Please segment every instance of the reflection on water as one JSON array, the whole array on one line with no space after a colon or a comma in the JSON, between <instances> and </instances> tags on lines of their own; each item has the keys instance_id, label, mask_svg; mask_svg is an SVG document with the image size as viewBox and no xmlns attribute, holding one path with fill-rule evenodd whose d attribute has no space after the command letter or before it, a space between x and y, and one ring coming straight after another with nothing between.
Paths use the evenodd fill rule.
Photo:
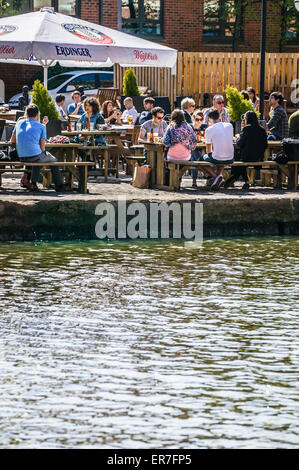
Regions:
<instances>
[{"instance_id":1,"label":"reflection on water","mask_svg":"<svg viewBox=\"0 0 299 470\"><path fill-rule=\"evenodd\" d=\"M0 367L0 447L6 447L191 448L298 447L298 407L296 403L299 353L298 336L298 238L205 241L201 250L186 250L183 243L100 243L0 244Z\"/></svg>"}]
</instances>

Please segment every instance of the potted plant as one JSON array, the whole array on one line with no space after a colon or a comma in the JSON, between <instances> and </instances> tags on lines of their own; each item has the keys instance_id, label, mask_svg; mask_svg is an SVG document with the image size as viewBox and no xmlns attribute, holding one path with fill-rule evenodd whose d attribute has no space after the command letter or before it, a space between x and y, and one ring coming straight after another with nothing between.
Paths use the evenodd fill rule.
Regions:
<instances>
[{"instance_id":1,"label":"potted plant","mask_svg":"<svg viewBox=\"0 0 299 470\"><path fill-rule=\"evenodd\" d=\"M227 86L225 91L227 99L227 111L229 116L231 120L234 125L235 134L241 133L241 124L243 116L247 111L255 111L258 117L259 117L259 113L254 109L254 107L250 101L244 99L243 95L235 88L231 86Z\"/></svg>"},{"instance_id":2,"label":"potted plant","mask_svg":"<svg viewBox=\"0 0 299 470\"><path fill-rule=\"evenodd\" d=\"M41 83L39 80L36 80L33 85L32 100L31 102L37 105L40 111L41 120L46 116L48 117L49 121L47 125L47 137L51 137L61 133L61 122L59 119L59 114L57 110L54 102L52 98L45 87Z\"/></svg>"},{"instance_id":3,"label":"potted plant","mask_svg":"<svg viewBox=\"0 0 299 470\"><path fill-rule=\"evenodd\" d=\"M138 88L136 76L132 68L130 68L125 72L124 76L123 85L123 91L124 95L132 97L135 96L140 96L140 93Z\"/></svg>"}]
</instances>

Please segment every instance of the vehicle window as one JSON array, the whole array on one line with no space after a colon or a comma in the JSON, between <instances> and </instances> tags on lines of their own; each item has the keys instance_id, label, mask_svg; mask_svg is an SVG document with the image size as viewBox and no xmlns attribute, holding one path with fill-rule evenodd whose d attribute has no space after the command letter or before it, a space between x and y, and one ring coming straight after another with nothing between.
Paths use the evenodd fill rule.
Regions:
<instances>
[{"instance_id":1,"label":"vehicle window","mask_svg":"<svg viewBox=\"0 0 299 470\"><path fill-rule=\"evenodd\" d=\"M99 82L99 87L103 88L106 87L113 87L113 75L112 73L107 74L101 73L99 75L100 84Z\"/></svg>"},{"instance_id":2,"label":"vehicle window","mask_svg":"<svg viewBox=\"0 0 299 470\"><path fill-rule=\"evenodd\" d=\"M83 86L85 90L89 90L94 89L96 88L95 79L95 74L93 73L91 74L86 74L76 77L69 82L68 85L72 85L76 87L77 89L79 86Z\"/></svg>"},{"instance_id":3,"label":"vehicle window","mask_svg":"<svg viewBox=\"0 0 299 470\"><path fill-rule=\"evenodd\" d=\"M56 88L63 84L64 82L70 78L70 75L68 74L62 74L64 75L59 75L52 77L48 80L48 90L51 90Z\"/></svg>"}]
</instances>

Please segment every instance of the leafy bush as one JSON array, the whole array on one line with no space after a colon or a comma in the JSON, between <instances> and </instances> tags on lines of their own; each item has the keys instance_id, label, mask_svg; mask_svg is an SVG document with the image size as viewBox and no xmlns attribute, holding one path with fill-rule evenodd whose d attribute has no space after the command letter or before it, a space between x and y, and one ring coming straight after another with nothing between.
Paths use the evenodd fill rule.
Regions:
<instances>
[{"instance_id":1,"label":"leafy bush","mask_svg":"<svg viewBox=\"0 0 299 470\"><path fill-rule=\"evenodd\" d=\"M125 73L124 77L123 86L123 91L124 95L129 96L140 96L140 93L138 88L136 76L132 68L129 68Z\"/></svg>"},{"instance_id":2,"label":"leafy bush","mask_svg":"<svg viewBox=\"0 0 299 470\"><path fill-rule=\"evenodd\" d=\"M255 111L259 118L260 114L254 109L254 107L250 101L244 99L243 95L235 88L231 86L227 86L225 91L227 99L227 111L230 118L232 122L234 122L242 120L242 116L248 111Z\"/></svg>"},{"instance_id":3,"label":"leafy bush","mask_svg":"<svg viewBox=\"0 0 299 470\"><path fill-rule=\"evenodd\" d=\"M55 106L55 104L47 89L41 84L39 80L36 80L33 85L32 102L37 105L40 111L41 118L42 120L44 116L48 116L49 120L59 119L59 114Z\"/></svg>"}]
</instances>

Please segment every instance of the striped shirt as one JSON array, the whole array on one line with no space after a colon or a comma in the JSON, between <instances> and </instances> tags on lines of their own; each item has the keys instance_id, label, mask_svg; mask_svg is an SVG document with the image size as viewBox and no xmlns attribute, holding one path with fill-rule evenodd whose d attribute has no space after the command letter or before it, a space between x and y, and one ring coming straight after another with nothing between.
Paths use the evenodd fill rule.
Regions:
<instances>
[{"instance_id":1,"label":"striped shirt","mask_svg":"<svg viewBox=\"0 0 299 470\"><path fill-rule=\"evenodd\" d=\"M228 115L227 111L225 107L223 107L220 118L221 123L222 122L226 122L230 123L231 121ZM204 113L204 119L203 123L209 125L209 122L208 113L214 109L216 109L212 107L212 108L207 109Z\"/></svg>"}]
</instances>

